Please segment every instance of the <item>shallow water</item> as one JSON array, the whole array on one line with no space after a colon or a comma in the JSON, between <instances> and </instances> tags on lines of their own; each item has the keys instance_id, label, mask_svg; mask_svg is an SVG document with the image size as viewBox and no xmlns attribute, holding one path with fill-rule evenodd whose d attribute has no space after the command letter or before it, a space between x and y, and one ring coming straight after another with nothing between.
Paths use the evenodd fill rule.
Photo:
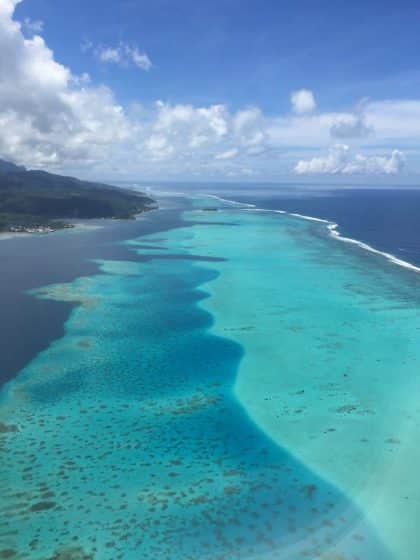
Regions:
<instances>
[{"instance_id":1,"label":"shallow water","mask_svg":"<svg viewBox=\"0 0 420 560\"><path fill-rule=\"evenodd\" d=\"M417 458L410 434L418 434L414 397L418 319L415 278L326 237L318 227L298 219L228 207L217 212L185 211L185 226L128 240L123 245L138 259L98 261L101 273L36 290L34 297L77 303L65 326L65 334L40 354L1 392L0 408L2 459L0 477L1 506L0 557L38 559L65 558L132 559L279 559L321 558L325 560L407 558L408 546L413 546L414 480L411 464ZM389 535L385 530L390 518L399 523ZM197 208L207 203L196 199Z\"/></svg>"},{"instance_id":2,"label":"shallow water","mask_svg":"<svg viewBox=\"0 0 420 560\"><path fill-rule=\"evenodd\" d=\"M236 228L193 228L197 250L203 249L208 255L219 254L222 246L226 260L220 264L219 278L205 286L211 296L204 304L214 317L213 333L226 336L240 343L245 350L235 385L235 394L253 419L265 432L309 467L339 488L361 508L398 559L417 558L419 545L420 491L417 466L420 459L420 407L418 403L420 352L420 275L396 266L383 258L331 238L325 225L277 214L237 211Z\"/></svg>"}]
</instances>

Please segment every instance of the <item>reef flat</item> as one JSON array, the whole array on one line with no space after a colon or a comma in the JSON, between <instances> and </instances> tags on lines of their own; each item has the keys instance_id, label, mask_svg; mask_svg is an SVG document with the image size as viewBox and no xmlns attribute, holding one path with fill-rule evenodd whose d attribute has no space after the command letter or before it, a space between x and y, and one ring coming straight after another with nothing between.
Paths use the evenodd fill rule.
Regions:
<instances>
[{"instance_id":1,"label":"reef flat","mask_svg":"<svg viewBox=\"0 0 420 560\"><path fill-rule=\"evenodd\" d=\"M205 287L211 296L202 304L214 317L213 333L236 340L245 349L235 385L235 394L253 419L270 437L291 452L306 465L335 485L360 506L398 559L409 560L417 556L420 493L416 466L419 462L420 410L417 397L420 387L418 371L420 361L419 276L357 247L351 247L329 237L324 224L272 213L230 209L217 214L218 221L235 220L235 227L194 226L194 250L210 255L223 254L226 260L219 265L220 275Z\"/></svg>"},{"instance_id":2,"label":"reef flat","mask_svg":"<svg viewBox=\"0 0 420 560\"><path fill-rule=\"evenodd\" d=\"M243 336L256 336L263 324L258 302L246 299L253 263L245 270L235 258L247 260L251 253L271 268L274 253L289 271L292 252L287 243L311 246L306 224L229 209L202 213L203 200L196 201L201 211L185 210L183 226L121 242L134 258L98 260L99 272L67 283L51 285L32 291L33 297L77 304L65 325L65 335L54 342L4 387L0 395L0 436L3 458L0 468L0 557L40 559L199 559L209 560L264 559L378 560L394 558L346 487L340 487L310 460L275 426L276 435L258 416L261 391L255 390L253 409L250 396L251 381L245 378L243 369L256 350ZM278 362L267 363L265 346L259 347L259 369L253 371L253 386L264 384L264 404L274 400ZM273 317L280 305L273 287L283 282L284 289L291 288L282 277L271 284L259 277L260 295ZM233 304L240 302L253 314L243 321L241 315L230 316ZM283 391L283 406L296 407L290 394ZM221 298L222 287L230 286L231 304ZM241 282L230 276L229 267L239 266ZM280 244L270 247L266 235L269 230ZM342 410L342 416L352 418L353 409ZM280 349L279 333L270 342ZM311 377L308 372L301 390L305 391ZM256 239L266 239L263 251ZM270 418L273 408L263 405ZM215 306L211 314L202 307ZM342 406L355 405L346 398ZM316 250L313 261L320 267Z\"/></svg>"}]
</instances>

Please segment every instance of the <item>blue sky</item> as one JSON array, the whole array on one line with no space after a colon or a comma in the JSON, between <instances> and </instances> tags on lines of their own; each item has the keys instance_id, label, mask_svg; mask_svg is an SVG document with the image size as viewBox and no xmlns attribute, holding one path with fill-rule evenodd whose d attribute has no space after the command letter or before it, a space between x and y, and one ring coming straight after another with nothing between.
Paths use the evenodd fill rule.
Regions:
<instances>
[{"instance_id":1,"label":"blue sky","mask_svg":"<svg viewBox=\"0 0 420 560\"><path fill-rule=\"evenodd\" d=\"M211 2L155 0L151 2L82 0L0 0L0 35L3 31L9 56L21 57L21 69L16 71L15 82L32 92L30 98L16 100L9 91L3 100L0 76L0 104L8 115L16 113L15 129L27 131L30 120L32 136L10 146L0 140L0 155L32 165L89 175L175 179L241 179L254 180L308 179L323 175L323 180L416 182L420 167L420 61L420 6L417 2L339 1L216 0ZM51 133L36 128L43 102L47 111L57 111L57 120ZM32 63L38 74L34 84L34 72L27 70ZM0 53L0 70L7 63ZM29 154L36 142L36 157ZM70 123L68 114L74 114L75 121Z\"/></svg>"},{"instance_id":2,"label":"blue sky","mask_svg":"<svg viewBox=\"0 0 420 560\"><path fill-rule=\"evenodd\" d=\"M225 103L234 108L257 104L271 114L288 108L288 91L305 87L316 91L320 106L333 110L351 107L359 97L410 97L418 94L420 86L420 65L418 55L420 47L420 3L414 2L328 0L324 1L235 0L211 1L123 1L105 2L97 0L28 0L19 5L16 14L18 18L40 19L45 23L43 36L56 54L57 59L77 73L88 71L95 80L108 82L124 103L141 97L145 102L163 99L176 103L212 104ZM105 45L114 45L121 41L136 44L150 56L154 64L153 72L146 75L115 68L107 69L79 50L83 40Z\"/></svg>"}]
</instances>

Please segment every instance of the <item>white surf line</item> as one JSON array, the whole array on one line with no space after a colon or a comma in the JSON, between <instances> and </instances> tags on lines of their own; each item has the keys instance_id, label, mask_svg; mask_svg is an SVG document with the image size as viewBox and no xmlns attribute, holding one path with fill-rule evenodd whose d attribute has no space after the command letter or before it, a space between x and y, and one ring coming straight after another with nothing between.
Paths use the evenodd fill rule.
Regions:
<instances>
[{"instance_id":1,"label":"white surf line","mask_svg":"<svg viewBox=\"0 0 420 560\"><path fill-rule=\"evenodd\" d=\"M332 224L330 223L333 223L328 220L310 216L304 215L297 213L288 213L289 215L303 219L310 221L313 221L321 223Z\"/></svg>"},{"instance_id":2,"label":"white surf line","mask_svg":"<svg viewBox=\"0 0 420 560\"><path fill-rule=\"evenodd\" d=\"M351 238L342 236L338 229L339 225L332 221L312 216L288 212L283 210L273 209L266 209L258 207L254 204L241 202L221 197L213 194L207 193L198 194L177 192L175 193L165 191L165 194L170 195L184 196L194 198L207 197L216 199L222 202L226 202L247 211L266 212L283 214L306 220L325 224L329 232L330 236L337 240L355 245L366 251L379 255L396 265L420 274L420 267L416 266L409 262L399 258L392 254L379 250L364 242Z\"/></svg>"},{"instance_id":3,"label":"white surf line","mask_svg":"<svg viewBox=\"0 0 420 560\"><path fill-rule=\"evenodd\" d=\"M364 242L352 238L346 237L341 235L338 229L339 225L337 223L324 219L297 213L293 213L282 210L266 209L257 207L255 204L243 203L240 202L222 198L215 195L205 194L205 196L213 197L225 202L229 202L236 205L245 206L242 210L277 213L284 214L309 221L312 221L325 224L331 237L340 241L356 245L362 249L385 258L390 262L404 268L420 273L420 267L416 266L409 262L399 258L392 254L387 252L381 251Z\"/></svg>"},{"instance_id":4,"label":"white surf line","mask_svg":"<svg viewBox=\"0 0 420 560\"><path fill-rule=\"evenodd\" d=\"M420 272L420 268L404 260L399 258L392 254L377 249L366 243L359 241L355 239L342 236L338 230L338 224L330 222L327 226L331 236L343 242L354 244L365 250L375 254L380 255L384 257L389 261L397 265L416 272L418 273Z\"/></svg>"}]
</instances>

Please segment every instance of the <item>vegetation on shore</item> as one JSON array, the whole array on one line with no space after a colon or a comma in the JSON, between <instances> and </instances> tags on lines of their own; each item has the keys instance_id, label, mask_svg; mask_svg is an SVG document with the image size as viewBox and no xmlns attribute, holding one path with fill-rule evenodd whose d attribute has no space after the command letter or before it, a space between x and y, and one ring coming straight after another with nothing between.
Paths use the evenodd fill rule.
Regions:
<instances>
[{"instance_id":1,"label":"vegetation on shore","mask_svg":"<svg viewBox=\"0 0 420 560\"><path fill-rule=\"evenodd\" d=\"M37 230L46 232L69 226L65 220L99 218L111 218L128 219L155 206L155 201L142 193L109 185L79 180L75 178L57 175L37 170L27 170L23 167L18 166L0 159L0 231L32 231Z\"/></svg>"}]
</instances>

